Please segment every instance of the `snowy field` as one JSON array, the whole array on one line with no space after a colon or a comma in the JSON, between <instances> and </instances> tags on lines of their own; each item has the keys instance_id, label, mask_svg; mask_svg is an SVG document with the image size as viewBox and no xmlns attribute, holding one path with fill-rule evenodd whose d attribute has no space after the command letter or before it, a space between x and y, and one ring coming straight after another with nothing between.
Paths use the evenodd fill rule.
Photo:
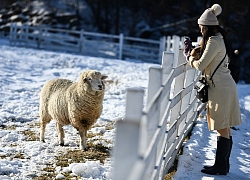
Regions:
<instances>
[{"instance_id":1,"label":"snowy field","mask_svg":"<svg viewBox=\"0 0 250 180\"><path fill-rule=\"evenodd\" d=\"M4 45L0 45L0 109L0 179L3 177L13 179L25 179L37 177L41 174L46 166L55 166L55 157L69 149L73 150L78 149L79 139L77 132L72 126L64 126L66 147L60 147L57 142L57 135L54 120L47 125L45 133L45 139L46 143L39 142L39 96L41 88L46 81L56 78L66 78L76 81L81 72L87 69L95 69L109 76L108 80L112 80L114 83L107 83L106 92L105 92L103 113L96 124L89 132L99 133L101 138L87 139L93 143L100 144L111 149L114 141L114 128L104 128L113 124L117 119L124 116L125 106L126 88L131 87L141 87L145 89L147 85L149 63L120 61L121 60L108 59L89 57L60 53L49 52L23 48L11 47ZM93 161L86 158L84 163L73 163L69 158L69 166L65 168L59 167L55 167L58 177L63 177L64 172L72 172L85 178L102 179L111 179L111 160L107 159L103 165L100 161ZM31 141L27 135L32 133L36 137L36 141Z\"/></svg>"},{"instance_id":2,"label":"snowy field","mask_svg":"<svg viewBox=\"0 0 250 180\"><path fill-rule=\"evenodd\" d=\"M57 142L57 135L54 120L47 125L45 133L45 139L46 143L39 142L39 118L38 114L40 90L45 82L51 79L58 78L66 78L76 81L81 72L87 69L96 69L109 76L113 83L107 83L107 88L105 93L103 113L97 122L89 132L98 135L87 140L94 144L100 144L112 150L114 141L115 129L109 127L115 127L115 121L120 117L124 117L125 107L126 88L131 87L142 87L146 91L148 76L148 69L152 64L135 61L126 61L74 55L70 54L50 52L31 49L13 47L9 47L6 42L0 40L0 133L0 179L13 179L18 180L39 178L45 171L46 167L52 167L56 179L64 178L66 174L70 174L73 179L112 179L112 159L108 158L103 162L96 160L92 160L87 157L83 157L83 162L76 163L73 159L68 159L68 165L64 167L56 165L57 158L69 150L78 150L79 138L77 132L72 126L65 126L65 147L59 146ZM226 176L217 177L210 176L200 173L200 170L204 164L212 164L216 145L216 133L207 131L207 124L204 118L199 118L191 137L185 146L184 153L180 158L177 172L173 179L212 179L250 179L250 85L240 84L238 86L243 124L237 127L238 131L233 131L233 138L234 142L231 161L231 172Z\"/></svg>"}]
</instances>

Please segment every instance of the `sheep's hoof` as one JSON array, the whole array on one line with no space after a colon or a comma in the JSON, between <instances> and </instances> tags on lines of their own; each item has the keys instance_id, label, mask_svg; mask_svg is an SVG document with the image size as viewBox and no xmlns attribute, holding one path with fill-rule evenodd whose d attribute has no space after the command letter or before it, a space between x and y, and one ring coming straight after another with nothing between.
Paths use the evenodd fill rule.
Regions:
<instances>
[{"instance_id":1,"label":"sheep's hoof","mask_svg":"<svg viewBox=\"0 0 250 180\"><path fill-rule=\"evenodd\" d=\"M45 140L41 140L39 141L45 143Z\"/></svg>"},{"instance_id":2,"label":"sheep's hoof","mask_svg":"<svg viewBox=\"0 0 250 180\"><path fill-rule=\"evenodd\" d=\"M64 143L60 143L60 146L64 146Z\"/></svg>"},{"instance_id":3,"label":"sheep's hoof","mask_svg":"<svg viewBox=\"0 0 250 180\"><path fill-rule=\"evenodd\" d=\"M84 146L80 145L80 150L87 151L88 151L88 148L86 147L82 147Z\"/></svg>"}]
</instances>

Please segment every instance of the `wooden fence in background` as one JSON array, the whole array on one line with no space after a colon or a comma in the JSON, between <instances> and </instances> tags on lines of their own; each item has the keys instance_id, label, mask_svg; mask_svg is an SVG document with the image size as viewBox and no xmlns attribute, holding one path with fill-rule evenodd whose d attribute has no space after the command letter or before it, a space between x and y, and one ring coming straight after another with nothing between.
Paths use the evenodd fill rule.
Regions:
<instances>
[{"instance_id":1,"label":"wooden fence in background","mask_svg":"<svg viewBox=\"0 0 250 180\"><path fill-rule=\"evenodd\" d=\"M183 48L183 37L175 36L162 37L159 41L154 40L137 38L133 37L127 37L122 34L118 35L113 35L89 32L72 30L55 29L44 27L34 27L26 25L25 24L21 25L11 24L10 29L9 37L10 45L15 46L29 47L34 48L57 51L63 52L67 52L91 56L104 57L108 58L123 59L135 59L160 64L162 57L162 52L166 50L169 51L175 52L182 48Z\"/></svg>"},{"instance_id":2,"label":"wooden fence in background","mask_svg":"<svg viewBox=\"0 0 250 180\"><path fill-rule=\"evenodd\" d=\"M162 59L162 64L150 67L149 72L149 76L147 97L147 101L145 107L143 107L144 91L139 88L131 88L127 89L126 106L126 110L124 119L117 122L116 134L114 152L114 171L113 180L162 180L169 169L172 165L180 148L185 138L192 128L196 120L198 114L197 112L198 102L193 88L194 84L198 79L200 74L196 69L192 69L187 63L181 50L175 56L173 52L164 51Z\"/></svg>"}]
</instances>

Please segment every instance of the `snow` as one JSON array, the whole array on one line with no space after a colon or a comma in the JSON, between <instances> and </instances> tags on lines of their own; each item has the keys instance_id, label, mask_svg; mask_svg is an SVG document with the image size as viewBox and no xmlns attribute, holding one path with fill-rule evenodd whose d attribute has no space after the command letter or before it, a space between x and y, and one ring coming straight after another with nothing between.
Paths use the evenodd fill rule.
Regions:
<instances>
[{"instance_id":1,"label":"snow","mask_svg":"<svg viewBox=\"0 0 250 180\"><path fill-rule=\"evenodd\" d=\"M112 179L112 168L113 158L108 158L102 163L98 160L85 159L85 163L76 163L69 159L67 167L56 166L56 158L61 152L65 152L69 149L74 150L78 149L79 139L76 129L71 126L64 126L66 146L62 147L58 145L57 136L54 120L47 125L45 133L45 143L39 142L39 118L38 114L40 90L45 82L51 79L58 78L66 78L76 81L81 72L87 69L96 69L109 76L113 83L107 83L107 87L104 99L104 107L103 112L96 124L89 132L100 134L101 138L89 138L88 141L111 148L113 147L115 135L115 128L104 128L108 124L114 124L119 118L124 116L125 110L126 88L131 87L140 87L147 91L148 77L148 68L154 64L130 60L123 61L119 60L91 57L69 54L22 48L8 46L8 42L0 40L0 47L0 147L0 179L32 179L44 173L44 168L50 166L55 167L55 179L61 179L65 178L65 173L70 173L73 179L79 178L84 179ZM178 169L174 179L222 179L226 176L209 176L201 173L200 170L204 164L213 165L216 142L216 133L208 131L205 117L200 117L192 133L191 139L185 145L183 154L179 158ZM242 125L235 127L239 130L232 130L234 143L232 152L230 173L226 177L229 179L250 179L250 123L249 119L250 115L250 85L241 83L237 85L238 89L243 122ZM32 131L38 138L35 140L28 140L25 132Z\"/></svg>"},{"instance_id":2,"label":"snow","mask_svg":"<svg viewBox=\"0 0 250 180\"><path fill-rule=\"evenodd\" d=\"M179 156L179 161L176 174L173 179L176 180L200 179L204 180L237 179L250 179L250 131L249 133L250 125L250 85L244 84L242 83L237 85L240 105L241 109L242 117L242 124L235 127L235 130L231 129L232 133L233 141L233 146L230 159L230 172L225 176L217 176L207 175L200 172L200 171L204 165L213 165L215 156L217 136L216 132L212 131L211 133L208 129L207 123L205 118L199 118L192 132L191 138L185 145L183 150L183 154Z\"/></svg>"},{"instance_id":3,"label":"snow","mask_svg":"<svg viewBox=\"0 0 250 180\"><path fill-rule=\"evenodd\" d=\"M139 61L126 61L91 57L60 53L35 50L8 46L8 42L2 41L0 48L1 53L0 58L0 120L0 178L21 179L28 179L41 174L46 166L55 165L55 158L59 152L64 152L68 149L78 149L79 139L76 129L71 126L64 126L66 148L58 145L55 123L53 120L46 126L45 137L46 144L39 141L39 118L38 114L40 90L45 82L51 79L58 78L66 78L72 80L77 81L79 75L86 69L96 69L109 76L108 79L113 81L113 83L107 83L107 88L104 99L103 112L96 124L89 132L101 135L100 139L96 136L87 140L95 144L99 144L112 149L115 135L115 129L106 129L104 126L111 123L115 125L115 121L124 115L125 110L126 88L131 87L140 87L146 90L148 75L148 69L152 64ZM86 162L77 164L69 161L69 167L55 167L57 175L56 179L63 178L65 172L71 172L73 176L81 176L82 178L99 179L111 179L112 175L112 158L107 158L104 164L99 161L88 160L86 157ZM33 131L38 138L32 141L28 141L26 135L20 132ZM22 154L23 158L16 158L17 154Z\"/></svg>"}]
</instances>

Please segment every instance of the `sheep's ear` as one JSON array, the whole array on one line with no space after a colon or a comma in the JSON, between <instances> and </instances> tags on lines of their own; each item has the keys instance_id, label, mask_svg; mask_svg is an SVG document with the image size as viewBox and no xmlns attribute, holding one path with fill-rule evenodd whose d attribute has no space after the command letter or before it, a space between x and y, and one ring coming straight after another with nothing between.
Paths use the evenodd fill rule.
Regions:
<instances>
[{"instance_id":1,"label":"sheep's ear","mask_svg":"<svg viewBox=\"0 0 250 180\"><path fill-rule=\"evenodd\" d=\"M102 75L101 79L103 80L107 78L109 76L105 75Z\"/></svg>"}]
</instances>

